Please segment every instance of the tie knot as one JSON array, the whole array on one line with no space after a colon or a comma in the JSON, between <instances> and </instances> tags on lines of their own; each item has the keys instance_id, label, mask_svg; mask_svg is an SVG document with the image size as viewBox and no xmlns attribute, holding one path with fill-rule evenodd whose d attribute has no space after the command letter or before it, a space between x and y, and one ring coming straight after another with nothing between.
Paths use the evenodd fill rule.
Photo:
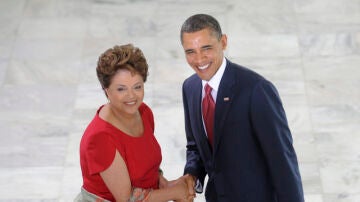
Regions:
<instances>
[{"instance_id":1,"label":"tie knot","mask_svg":"<svg viewBox=\"0 0 360 202\"><path fill-rule=\"evenodd\" d=\"M212 89L209 84L206 84L205 87L205 94L207 94L207 95L211 93Z\"/></svg>"}]
</instances>

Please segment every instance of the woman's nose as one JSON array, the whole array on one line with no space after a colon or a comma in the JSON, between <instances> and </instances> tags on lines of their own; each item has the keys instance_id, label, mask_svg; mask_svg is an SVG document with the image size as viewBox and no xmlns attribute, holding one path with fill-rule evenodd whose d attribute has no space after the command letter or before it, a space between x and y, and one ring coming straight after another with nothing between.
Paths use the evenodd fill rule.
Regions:
<instances>
[{"instance_id":1,"label":"woman's nose","mask_svg":"<svg viewBox=\"0 0 360 202\"><path fill-rule=\"evenodd\" d=\"M128 91L128 95L130 98L134 97L135 93L135 90L130 88Z\"/></svg>"}]
</instances>

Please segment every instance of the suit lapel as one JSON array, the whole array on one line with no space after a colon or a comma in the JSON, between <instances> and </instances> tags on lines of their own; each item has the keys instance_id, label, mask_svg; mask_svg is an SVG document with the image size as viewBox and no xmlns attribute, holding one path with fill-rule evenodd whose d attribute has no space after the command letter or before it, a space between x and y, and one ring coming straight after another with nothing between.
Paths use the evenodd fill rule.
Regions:
<instances>
[{"instance_id":1,"label":"suit lapel","mask_svg":"<svg viewBox=\"0 0 360 202\"><path fill-rule=\"evenodd\" d=\"M205 130L203 126L202 117L201 105L202 99L202 87L201 80L199 79L194 86L192 99L193 105L190 106L195 106L193 110L191 110L193 115L196 122L194 125L196 127L194 131L197 131L194 135L203 149L204 153L209 157L211 157L211 149L209 144L208 141Z\"/></svg>"},{"instance_id":2,"label":"suit lapel","mask_svg":"<svg viewBox=\"0 0 360 202\"><path fill-rule=\"evenodd\" d=\"M219 86L216 103L215 114L214 135L215 139L214 144L214 153L216 152L219 144L221 140L222 133L222 129L226 120L228 112L229 112L234 96L235 92L234 88L235 86L235 81L232 71L231 73L231 68L229 62L227 62L227 66L225 70Z\"/></svg>"}]
</instances>

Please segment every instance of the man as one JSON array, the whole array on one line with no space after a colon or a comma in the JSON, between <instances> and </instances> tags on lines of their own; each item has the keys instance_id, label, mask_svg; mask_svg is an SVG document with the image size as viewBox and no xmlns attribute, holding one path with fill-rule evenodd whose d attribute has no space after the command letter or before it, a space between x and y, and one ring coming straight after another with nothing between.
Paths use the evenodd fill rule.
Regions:
<instances>
[{"instance_id":1,"label":"man","mask_svg":"<svg viewBox=\"0 0 360 202\"><path fill-rule=\"evenodd\" d=\"M300 202L304 201L302 184L295 152L292 143L292 138L283 107L277 90L271 83L258 74L246 68L233 63L224 57L224 51L227 45L227 36L222 33L219 23L211 16L203 14L198 14L188 18L181 27L181 42L184 49L187 61L196 73L185 80L183 84L183 100L185 116L185 126L187 141L187 159L184 174L192 175L198 193L202 192L205 176L209 175L205 193L206 200L210 202Z\"/></svg>"}]
</instances>

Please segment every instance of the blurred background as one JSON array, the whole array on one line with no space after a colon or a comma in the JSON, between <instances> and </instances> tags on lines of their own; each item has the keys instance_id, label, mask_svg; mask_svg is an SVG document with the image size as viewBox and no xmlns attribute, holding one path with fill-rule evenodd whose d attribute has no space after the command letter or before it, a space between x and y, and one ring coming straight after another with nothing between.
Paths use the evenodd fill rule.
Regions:
<instances>
[{"instance_id":1,"label":"blurred background","mask_svg":"<svg viewBox=\"0 0 360 202\"><path fill-rule=\"evenodd\" d=\"M228 37L227 58L256 71L272 81L279 90L289 121L299 162L307 202L360 202L360 0L209 0L36 0L0 0L0 202L38 201L47 202L59 201L64 202L72 201L82 185L78 148L82 133L100 105L107 102L97 80L95 70L97 59L101 53L117 44L132 43L143 50L150 66L149 79L146 83L145 101L153 110L155 118L156 136L162 148L163 156L162 167L167 178L174 179L182 175L185 159L185 141L181 91L182 81L194 72L186 63L179 37L180 26L186 18L196 13L207 13L217 18ZM198 195L196 202L205 201L203 195Z\"/></svg>"}]
</instances>

